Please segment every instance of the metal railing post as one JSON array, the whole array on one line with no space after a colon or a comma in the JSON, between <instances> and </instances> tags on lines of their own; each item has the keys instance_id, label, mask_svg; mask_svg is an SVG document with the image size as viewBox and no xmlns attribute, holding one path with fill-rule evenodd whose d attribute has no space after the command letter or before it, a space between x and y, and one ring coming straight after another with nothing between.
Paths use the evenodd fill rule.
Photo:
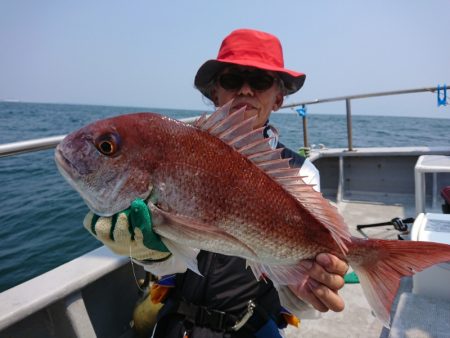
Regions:
<instances>
[{"instance_id":1,"label":"metal railing post","mask_svg":"<svg viewBox=\"0 0 450 338\"><path fill-rule=\"evenodd\" d=\"M308 142L308 138L307 121L307 117L305 116L302 117L303 125L303 137L304 147L307 148L309 147Z\"/></svg>"},{"instance_id":2,"label":"metal railing post","mask_svg":"<svg viewBox=\"0 0 450 338\"><path fill-rule=\"evenodd\" d=\"M303 112L302 116L303 134L303 138L304 148L309 148L308 136L307 121L306 109L306 105L302 105Z\"/></svg>"},{"instance_id":3,"label":"metal railing post","mask_svg":"<svg viewBox=\"0 0 450 338\"><path fill-rule=\"evenodd\" d=\"M348 146L348 150L351 151L353 151L352 139L352 127L351 108L351 102L349 98L348 98L344 101L346 101L346 108L347 126Z\"/></svg>"},{"instance_id":4,"label":"metal railing post","mask_svg":"<svg viewBox=\"0 0 450 338\"><path fill-rule=\"evenodd\" d=\"M344 176L344 159L342 155L340 157L339 155L339 160L338 165L339 163L339 175L338 179L337 196L336 195L337 201L338 203L343 201L344 197L344 183L345 185Z\"/></svg>"},{"instance_id":5,"label":"metal railing post","mask_svg":"<svg viewBox=\"0 0 450 338\"><path fill-rule=\"evenodd\" d=\"M392 91L353 95L330 98L322 99L318 99L306 101L284 105L280 108L291 108L301 106L305 107L307 105L323 103L327 103L345 100L347 109L347 120L348 142L348 150L353 152L352 137L352 128L351 109L351 105L350 100L357 99L369 98L394 95L407 94L426 92L434 93L434 92L438 91L438 87L426 87L422 88L403 90ZM449 90L450 88L445 89Z\"/></svg>"}]
</instances>

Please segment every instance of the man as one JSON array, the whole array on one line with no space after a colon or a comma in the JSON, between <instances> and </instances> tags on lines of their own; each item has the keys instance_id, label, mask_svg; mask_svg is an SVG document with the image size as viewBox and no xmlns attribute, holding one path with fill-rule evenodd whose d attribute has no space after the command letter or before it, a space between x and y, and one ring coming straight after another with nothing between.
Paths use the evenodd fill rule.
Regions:
<instances>
[{"instance_id":1,"label":"man","mask_svg":"<svg viewBox=\"0 0 450 338\"><path fill-rule=\"evenodd\" d=\"M282 286L278 293L270 281L257 281L243 259L204 251L200 251L197 256L198 266L201 276L190 270L160 247L152 245L145 232L135 237L131 254L136 259L148 270L159 276L177 273L173 279L175 286L169 293L160 312L153 337L279 337L278 328L283 328L289 320L281 303L290 298L290 289ZM217 59L207 61L200 67L195 78L195 86L218 107L232 101L230 112L246 106L246 117L255 116L254 129L266 126L264 134L273 137L273 147L285 147L279 143L277 131L268 124L269 115L281 107L285 95L298 91L304 83L305 75L284 68L281 44L275 36L255 30L241 29L233 32L222 41ZM332 255L324 253L317 256L315 260L302 262L309 275L308 282L295 292L305 301L320 311L342 311L344 304L337 291L344 285L343 276L348 268L347 264ZM122 228L121 236L115 236L113 242L109 235L112 221L101 218L96 222L89 218L85 225L90 229L93 222L95 235L115 252L126 255L130 253L130 241L127 218L117 224L115 229ZM307 176L306 181L319 187L319 175L312 163L294 152L285 148L281 157L290 158L290 167L298 167L302 176ZM305 307L298 304L283 304L300 315Z\"/></svg>"}]
</instances>

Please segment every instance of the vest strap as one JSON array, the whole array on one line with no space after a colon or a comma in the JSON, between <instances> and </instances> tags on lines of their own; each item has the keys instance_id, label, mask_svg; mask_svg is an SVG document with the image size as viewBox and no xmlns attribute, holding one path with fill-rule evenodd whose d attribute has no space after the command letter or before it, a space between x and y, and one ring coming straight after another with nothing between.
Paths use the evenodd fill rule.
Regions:
<instances>
[{"instance_id":1,"label":"vest strap","mask_svg":"<svg viewBox=\"0 0 450 338\"><path fill-rule=\"evenodd\" d=\"M260 328L266 321L270 319L269 315L259 306L251 300L248 303L246 311L239 316L234 315L221 311L193 304L183 300L179 300L175 301L171 300L170 303L165 305L170 307L166 312L165 310L163 316L174 313L184 316L184 320L196 326L206 327L216 331L229 332L238 331L244 326L254 332Z\"/></svg>"}]
</instances>

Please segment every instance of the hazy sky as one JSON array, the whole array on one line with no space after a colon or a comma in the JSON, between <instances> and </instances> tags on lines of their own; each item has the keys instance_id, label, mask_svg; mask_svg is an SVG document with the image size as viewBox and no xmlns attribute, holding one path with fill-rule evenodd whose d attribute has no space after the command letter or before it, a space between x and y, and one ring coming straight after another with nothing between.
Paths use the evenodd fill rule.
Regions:
<instances>
[{"instance_id":1,"label":"hazy sky","mask_svg":"<svg viewBox=\"0 0 450 338\"><path fill-rule=\"evenodd\" d=\"M450 0L306 1L256 1L251 0L203 1L139 1L99 1L1 0L0 5L0 99L16 99L33 102L78 103L205 110L212 108L193 87L193 78L199 66L208 59L215 58L222 39L235 28L253 28L270 32L278 36L283 44L286 67L308 74L305 86L301 91L287 98L286 103L345 95L403 89L430 87L450 82ZM353 114L369 114L450 117L450 106L437 108L435 94L425 93L353 103ZM310 107L310 112L344 113L344 103Z\"/></svg>"}]
</instances>

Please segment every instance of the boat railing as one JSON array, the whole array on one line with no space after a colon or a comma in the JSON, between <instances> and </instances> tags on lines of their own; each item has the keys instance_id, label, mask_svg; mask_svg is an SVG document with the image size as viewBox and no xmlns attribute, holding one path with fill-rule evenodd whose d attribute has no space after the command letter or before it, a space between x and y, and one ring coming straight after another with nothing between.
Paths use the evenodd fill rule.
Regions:
<instances>
[{"instance_id":1,"label":"boat railing","mask_svg":"<svg viewBox=\"0 0 450 338\"><path fill-rule=\"evenodd\" d=\"M66 135L60 135L56 136L42 138L22 141L4 144L0 144L0 158L3 157L16 155L24 153L50 149L55 148L62 140ZM181 119L179 120L188 123L192 123L199 117L192 117L188 118Z\"/></svg>"},{"instance_id":2,"label":"boat railing","mask_svg":"<svg viewBox=\"0 0 450 338\"><path fill-rule=\"evenodd\" d=\"M347 139L348 137L348 151L353 151L352 134L352 127L351 104L352 100L376 97L395 95L408 94L424 92L430 92L434 93L444 89L444 94L448 89L445 87L443 88L439 87L427 87L414 89L391 91L335 97L333 98L318 99L289 104L282 106L282 108L288 108L301 107L304 109L309 105L342 101L346 101ZM66 135L55 136L17 142L0 145L0 157L10 156L28 152L50 149L54 148ZM307 124L307 118L306 114L302 114L304 147L309 148ZM198 117L191 117L179 120L189 123L193 123Z\"/></svg>"},{"instance_id":3,"label":"boat railing","mask_svg":"<svg viewBox=\"0 0 450 338\"><path fill-rule=\"evenodd\" d=\"M36 139L16 142L0 145L0 157L3 157L15 155L28 152L32 152L42 150L51 149L61 142L65 135L58 135L60 136L55 136Z\"/></svg>"},{"instance_id":4,"label":"boat railing","mask_svg":"<svg viewBox=\"0 0 450 338\"><path fill-rule=\"evenodd\" d=\"M438 96L442 90L445 98L443 104L446 104L446 92L448 89L446 86L442 87L438 86L436 87L428 87L413 89L391 91L379 92L363 94L343 96L331 98L319 99L304 101L285 105L280 108L287 108L302 107L299 113L302 117L303 127L303 141L305 148L309 148L308 135L306 110L307 105L326 103L341 101L346 101L346 107L347 132L348 142L348 151L353 151L352 134L352 127L351 104L352 100L369 98L386 96L417 93L426 92L438 93ZM439 103L439 96L438 100Z\"/></svg>"}]
</instances>

